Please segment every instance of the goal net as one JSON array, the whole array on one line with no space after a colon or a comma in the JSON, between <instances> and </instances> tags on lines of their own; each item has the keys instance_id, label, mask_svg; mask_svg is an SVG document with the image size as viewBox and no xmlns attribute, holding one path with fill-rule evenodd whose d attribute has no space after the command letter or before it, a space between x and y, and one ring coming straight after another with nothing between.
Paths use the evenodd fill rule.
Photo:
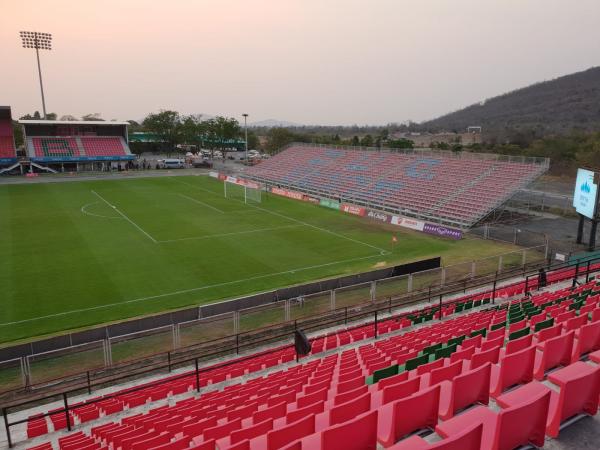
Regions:
<instances>
[{"instance_id":1,"label":"goal net","mask_svg":"<svg viewBox=\"0 0 600 450\"><path fill-rule=\"evenodd\" d=\"M252 203L261 203L262 199L262 190L260 185L253 183L249 185L243 185L225 180L224 183L224 197L232 199L236 199L245 203L245 204Z\"/></svg>"}]
</instances>

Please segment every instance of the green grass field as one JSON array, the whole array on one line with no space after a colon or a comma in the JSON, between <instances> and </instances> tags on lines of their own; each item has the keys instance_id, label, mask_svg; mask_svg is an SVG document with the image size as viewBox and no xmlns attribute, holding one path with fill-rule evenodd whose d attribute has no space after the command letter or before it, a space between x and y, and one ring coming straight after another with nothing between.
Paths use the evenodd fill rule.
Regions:
<instances>
[{"instance_id":1,"label":"green grass field","mask_svg":"<svg viewBox=\"0 0 600 450\"><path fill-rule=\"evenodd\" d=\"M317 206L265 194L260 204L245 204L237 198L224 198L222 182L203 176L191 176L8 185L0 185L0 292L2 299L0 314L0 342L12 341L193 305L201 304L317 279L441 255L444 264L475 259L512 250L512 246L472 239L453 241L401 230ZM394 232L400 241L391 249L391 237Z\"/></svg>"}]
</instances>

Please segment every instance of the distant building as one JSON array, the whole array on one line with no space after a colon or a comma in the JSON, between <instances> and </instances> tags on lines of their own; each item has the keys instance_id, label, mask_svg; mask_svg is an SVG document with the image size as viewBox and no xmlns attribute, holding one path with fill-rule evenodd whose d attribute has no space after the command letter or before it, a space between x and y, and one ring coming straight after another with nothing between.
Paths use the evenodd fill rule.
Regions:
<instances>
[{"instance_id":1,"label":"distant building","mask_svg":"<svg viewBox=\"0 0 600 450\"><path fill-rule=\"evenodd\" d=\"M397 132L392 135L392 139L407 139L412 141L416 147L430 147L435 144L457 144L468 145L479 144L482 142L481 137L481 127L468 127L466 132L462 133L448 132L428 133L430 132Z\"/></svg>"}]
</instances>

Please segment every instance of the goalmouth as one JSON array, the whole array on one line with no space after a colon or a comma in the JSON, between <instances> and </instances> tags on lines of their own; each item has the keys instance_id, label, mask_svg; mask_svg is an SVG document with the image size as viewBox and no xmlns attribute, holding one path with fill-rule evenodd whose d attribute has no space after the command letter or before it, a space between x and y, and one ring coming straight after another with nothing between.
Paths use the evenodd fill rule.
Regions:
<instances>
[{"instance_id":1,"label":"goalmouth","mask_svg":"<svg viewBox=\"0 0 600 450\"><path fill-rule=\"evenodd\" d=\"M263 186L258 183L233 177L227 177L224 181L224 197L235 199L242 201L246 204L253 203L262 203L262 194Z\"/></svg>"}]
</instances>

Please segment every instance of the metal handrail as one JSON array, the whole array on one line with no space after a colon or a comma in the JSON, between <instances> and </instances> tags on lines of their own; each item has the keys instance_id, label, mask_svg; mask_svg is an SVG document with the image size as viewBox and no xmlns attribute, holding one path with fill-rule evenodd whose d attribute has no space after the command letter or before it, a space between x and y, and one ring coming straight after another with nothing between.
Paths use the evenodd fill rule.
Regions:
<instances>
[{"instance_id":1,"label":"metal handrail","mask_svg":"<svg viewBox=\"0 0 600 450\"><path fill-rule=\"evenodd\" d=\"M252 359L265 352L244 356L233 360L203 368L199 368L199 358L218 355L225 351L221 350L213 353L185 359L174 363L170 361L168 365L154 366L145 370L121 375L109 381L116 382L128 378L166 369L171 369L172 364L190 364L194 362L195 370L147 383L116 393L110 394L75 405L68 405L68 395L87 388L90 393L92 387L100 386L106 383L102 381L92 383L89 379L87 384L63 390L17 403L1 406L9 447L13 446L10 430L13 426L28 422L29 418L22 419L12 422L8 420L9 410L17 408L34 403L62 396L64 407L48 412L39 414L38 418L65 413L67 428L71 431L71 424L70 411L105 400L151 387L157 386L195 375L195 389L200 393L200 374L247 360ZM547 270L558 271L575 267L573 286L575 286L578 276L585 274L588 281L591 273L600 272L600 267L593 268L594 262L600 262L600 257L587 260L584 268L578 261L574 264L568 262L547 265ZM345 321L367 317L374 314L375 337L377 337L378 313L385 311L391 312L392 308L401 304L392 302L391 296L386 305L380 308L370 309L364 312L360 311L348 318L348 307L343 308L345 312ZM432 296L439 297L439 307L456 303L463 300L463 298L443 302L443 295L460 293L460 290L445 292L441 288L439 292L432 292L429 286L428 295L430 303ZM523 270L524 281L520 281L503 287L504 288L525 283L525 294L528 295L528 279L538 275ZM497 282L510 278L509 276L500 279L496 276L493 283L493 290L471 294L472 297L492 292L492 302L494 302ZM331 320L313 325L304 326L304 329L318 328L339 323L339 317ZM387 320L405 317L415 312L405 312L385 318ZM271 341L280 337L289 337L290 333L284 333L276 336L271 336L263 341ZM437 305L424 308L419 312L437 310ZM348 329L370 326L369 322L356 325ZM420 298L406 303L400 303L404 306L424 300ZM288 344L276 348L281 349L294 347ZM489 281L471 287L489 285ZM378 306L372 302L362 305ZM583 267L584 272L579 271ZM297 328L297 320L294 327ZM352 309L360 308L357 306Z\"/></svg>"}]
</instances>

